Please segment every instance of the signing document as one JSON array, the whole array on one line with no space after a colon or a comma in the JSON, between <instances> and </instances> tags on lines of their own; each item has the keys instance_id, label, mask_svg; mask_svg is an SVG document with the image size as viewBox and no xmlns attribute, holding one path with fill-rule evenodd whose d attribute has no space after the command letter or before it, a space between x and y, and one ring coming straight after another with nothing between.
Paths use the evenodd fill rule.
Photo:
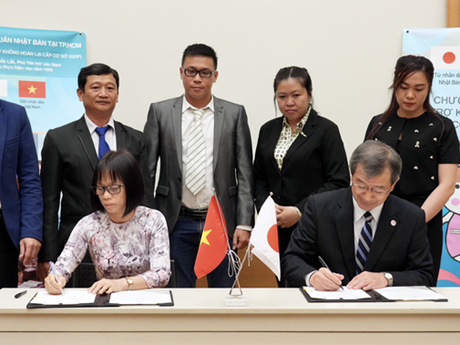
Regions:
<instances>
[{"instance_id":1,"label":"signing document","mask_svg":"<svg viewBox=\"0 0 460 345\"><path fill-rule=\"evenodd\" d=\"M373 299L369 294L362 290L355 290L349 289L345 287L336 291L318 291L312 287L303 287L304 291L307 292L310 297L314 299L333 300L352 300Z\"/></svg>"}]
</instances>

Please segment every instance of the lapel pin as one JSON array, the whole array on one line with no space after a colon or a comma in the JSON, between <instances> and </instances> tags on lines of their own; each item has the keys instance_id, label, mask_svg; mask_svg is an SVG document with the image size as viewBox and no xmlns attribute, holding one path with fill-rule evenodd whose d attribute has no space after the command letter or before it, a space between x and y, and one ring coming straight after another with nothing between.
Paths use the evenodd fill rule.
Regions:
<instances>
[{"instance_id":1,"label":"lapel pin","mask_svg":"<svg viewBox=\"0 0 460 345\"><path fill-rule=\"evenodd\" d=\"M307 136L302 130L300 133L302 136L307 137Z\"/></svg>"},{"instance_id":2,"label":"lapel pin","mask_svg":"<svg viewBox=\"0 0 460 345\"><path fill-rule=\"evenodd\" d=\"M395 225L396 227L396 223L397 224L395 220L391 220L390 224L394 227Z\"/></svg>"}]
</instances>

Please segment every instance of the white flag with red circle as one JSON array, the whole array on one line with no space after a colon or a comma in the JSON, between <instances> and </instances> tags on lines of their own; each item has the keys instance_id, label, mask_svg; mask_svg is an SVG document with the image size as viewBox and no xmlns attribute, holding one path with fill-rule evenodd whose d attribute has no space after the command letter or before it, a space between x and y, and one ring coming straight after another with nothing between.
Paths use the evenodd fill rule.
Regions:
<instances>
[{"instance_id":1,"label":"white flag with red circle","mask_svg":"<svg viewBox=\"0 0 460 345\"><path fill-rule=\"evenodd\" d=\"M275 204L271 196L269 196L264 203L261 208L251 235L250 242L254 247L252 251L267 267L271 269L280 281L280 262L278 238L278 230L276 216Z\"/></svg>"}]
</instances>

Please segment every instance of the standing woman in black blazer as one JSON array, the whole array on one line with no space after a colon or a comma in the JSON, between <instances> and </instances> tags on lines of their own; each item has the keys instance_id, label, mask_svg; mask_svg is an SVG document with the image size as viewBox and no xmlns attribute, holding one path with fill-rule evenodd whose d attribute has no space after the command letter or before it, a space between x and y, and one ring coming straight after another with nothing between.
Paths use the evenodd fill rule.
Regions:
<instances>
[{"instance_id":1,"label":"standing woman in black blazer","mask_svg":"<svg viewBox=\"0 0 460 345\"><path fill-rule=\"evenodd\" d=\"M392 193L417 205L425 211L427 226L427 231L434 268L434 281L437 281L440 266L442 251L442 208L454 191L457 169L459 161L459 141L453 124L451 120L437 113L430 104L429 99L432 85L434 70L433 64L427 58L420 56L407 55L398 59L395 69L394 78L392 86L393 92L390 105L384 113L373 118L368 127L365 139L371 139L380 140L393 147L401 156L403 163L401 176Z\"/></svg>"},{"instance_id":2,"label":"standing woman in black blazer","mask_svg":"<svg viewBox=\"0 0 460 345\"><path fill-rule=\"evenodd\" d=\"M303 211L308 195L350 186L350 177L346 154L338 127L331 121L320 116L312 107L312 83L310 75L305 68L297 67L284 67L277 73L274 83L275 100L283 116L271 120L262 126L259 135L254 164L254 170L256 197L255 203L258 211L271 192L276 205L280 256L282 256L287 247L292 233Z\"/></svg>"}]
</instances>

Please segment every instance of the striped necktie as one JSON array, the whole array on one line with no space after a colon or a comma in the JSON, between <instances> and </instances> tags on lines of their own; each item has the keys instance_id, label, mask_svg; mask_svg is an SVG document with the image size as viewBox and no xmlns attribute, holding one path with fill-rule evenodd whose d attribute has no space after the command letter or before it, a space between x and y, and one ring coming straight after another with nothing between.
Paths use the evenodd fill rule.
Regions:
<instances>
[{"instance_id":1,"label":"striped necktie","mask_svg":"<svg viewBox=\"0 0 460 345\"><path fill-rule=\"evenodd\" d=\"M195 119L190 128L187 156L186 183L187 188L195 195L204 187L205 181L205 142L202 127L202 117L204 114L206 108L204 109L192 109L193 114L195 115Z\"/></svg>"},{"instance_id":2,"label":"striped necktie","mask_svg":"<svg viewBox=\"0 0 460 345\"><path fill-rule=\"evenodd\" d=\"M358 275L364 271L364 266L366 262L372 243L372 235L371 222L373 218L371 212L366 212L364 215L365 221L359 239L358 248L356 254L356 275Z\"/></svg>"},{"instance_id":3,"label":"striped necktie","mask_svg":"<svg viewBox=\"0 0 460 345\"><path fill-rule=\"evenodd\" d=\"M98 158L101 159L104 155L106 152L110 151L110 148L108 144L105 139L105 135L107 131L110 128L107 126L105 127L97 127L95 131L96 131L99 136L99 141Z\"/></svg>"}]
</instances>

